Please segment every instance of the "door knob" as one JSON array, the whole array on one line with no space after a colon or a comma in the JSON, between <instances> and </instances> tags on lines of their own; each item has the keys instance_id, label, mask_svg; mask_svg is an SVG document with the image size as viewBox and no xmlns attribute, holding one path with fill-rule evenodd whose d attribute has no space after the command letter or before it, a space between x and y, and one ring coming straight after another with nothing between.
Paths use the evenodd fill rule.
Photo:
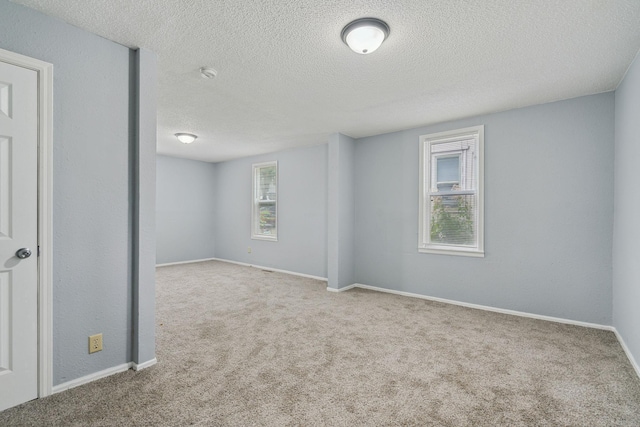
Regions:
<instances>
[{"instance_id":1,"label":"door knob","mask_svg":"<svg viewBox=\"0 0 640 427\"><path fill-rule=\"evenodd\" d=\"M21 259L25 259L31 256L32 253L30 249L28 248L21 248L16 252L16 256Z\"/></svg>"}]
</instances>

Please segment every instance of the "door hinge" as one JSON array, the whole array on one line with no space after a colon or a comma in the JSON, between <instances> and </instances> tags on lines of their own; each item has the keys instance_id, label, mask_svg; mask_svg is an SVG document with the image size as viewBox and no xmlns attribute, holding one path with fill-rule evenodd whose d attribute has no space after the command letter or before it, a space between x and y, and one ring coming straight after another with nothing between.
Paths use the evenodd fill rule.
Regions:
<instances>
[{"instance_id":1,"label":"door hinge","mask_svg":"<svg viewBox=\"0 0 640 427\"><path fill-rule=\"evenodd\" d=\"M40 247L38 244L37 249L37 255L39 258L40 254Z\"/></svg>"}]
</instances>

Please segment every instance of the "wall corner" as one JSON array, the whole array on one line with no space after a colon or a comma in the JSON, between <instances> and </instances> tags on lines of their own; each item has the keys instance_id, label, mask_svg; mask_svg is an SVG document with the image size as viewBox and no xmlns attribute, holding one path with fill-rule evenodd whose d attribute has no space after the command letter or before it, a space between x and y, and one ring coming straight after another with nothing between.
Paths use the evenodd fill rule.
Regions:
<instances>
[{"instance_id":1,"label":"wall corner","mask_svg":"<svg viewBox=\"0 0 640 427\"><path fill-rule=\"evenodd\" d=\"M156 251L155 230L156 166L157 111L157 54L145 49L139 49L135 52L136 84L134 89L136 100L134 186L133 250L132 311L132 362L139 365L155 359L155 275Z\"/></svg>"}]
</instances>

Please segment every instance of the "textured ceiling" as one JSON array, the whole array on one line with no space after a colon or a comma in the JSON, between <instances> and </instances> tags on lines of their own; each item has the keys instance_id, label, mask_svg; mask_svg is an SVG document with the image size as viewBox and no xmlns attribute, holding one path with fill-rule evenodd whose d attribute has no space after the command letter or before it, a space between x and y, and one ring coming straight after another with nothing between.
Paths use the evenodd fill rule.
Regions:
<instances>
[{"instance_id":1,"label":"textured ceiling","mask_svg":"<svg viewBox=\"0 0 640 427\"><path fill-rule=\"evenodd\" d=\"M501 0L186 0L14 0L129 47L145 47L159 55L158 153L215 162L237 157L327 142L327 135L338 131L355 138L615 89L640 48L640 0L547 0L525 1ZM340 40L340 30L351 20L366 16L379 17L389 24L392 34L379 50L369 55L356 55ZM198 142L184 146L172 134L183 131L199 134ZM219 71L216 80L204 80L197 70L205 64Z\"/></svg>"}]
</instances>

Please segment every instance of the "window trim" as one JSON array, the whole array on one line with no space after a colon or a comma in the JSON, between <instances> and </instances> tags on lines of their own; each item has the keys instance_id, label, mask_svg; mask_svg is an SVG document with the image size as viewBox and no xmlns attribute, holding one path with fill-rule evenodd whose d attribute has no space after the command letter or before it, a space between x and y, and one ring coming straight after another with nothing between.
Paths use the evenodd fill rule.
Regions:
<instances>
[{"instance_id":1,"label":"window trim","mask_svg":"<svg viewBox=\"0 0 640 427\"><path fill-rule=\"evenodd\" d=\"M423 135L419 137L419 214L418 253L425 253L464 256L473 257L484 257L484 124L460 129ZM430 145L435 142L440 143L444 141L453 142L460 139L466 139L477 134L478 146L478 161L475 170L477 186L476 190L461 190L465 192L473 192L476 196L477 212L476 216L477 232L477 246L434 244L430 243L430 236L426 234L430 230L431 216L431 210L429 206L429 198L432 189L428 187L431 183L432 165Z\"/></svg>"},{"instance_id":2,"label":"window trim","mask_svg":"<svg viewBox=\"0 0 640 427\"><path fill-rule=\"evenodd\" d=\"M278 161L270 161L266 162L256 163L252 165L252 176L251 207L252 205L251 214L251 239L253 240L278 241L278 198L279 196ZM257 192L257 188L256 188L259 170L266 167L271 167L275 166L276 171L275 176L275 184L276 188L275 201L275 217L276 230L275 235L266 235L258 233L256 216L259 211L259 201L256 197Z\"/></svg>"}]
</instances>

